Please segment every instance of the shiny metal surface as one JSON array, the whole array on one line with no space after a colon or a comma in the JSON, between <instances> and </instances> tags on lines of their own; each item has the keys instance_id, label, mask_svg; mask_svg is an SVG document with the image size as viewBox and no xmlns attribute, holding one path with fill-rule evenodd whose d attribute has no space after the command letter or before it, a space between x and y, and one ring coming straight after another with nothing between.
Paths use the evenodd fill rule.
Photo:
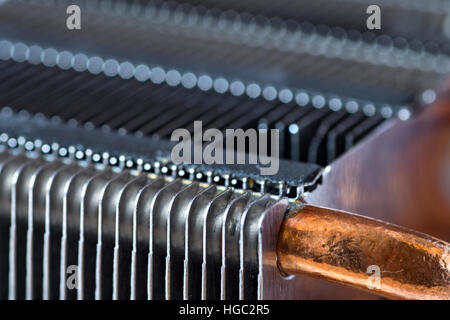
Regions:
<instances>
[{"instance_id":1,"label":"shiny metal surface","mask_svg":"<svg viewBox=\"0 0 450 320\"><path fill-rule=\"evenodd\" d=\"M7 229L7 242L0 242L1 254L8 253L8 259L2 260L0 269L1 283L6 284L9 299L239 299L321 298L320 292L339 292L342 298L356 295L352 289L313 278L320 278L358 287L373 293L393 298L424 299L444 299L449 297L449 244L387 223L324 208L295 204L284 198L277 199L268 195L260 197L248 192L238 193L232 189L178 179L172 179L67 160L63 162L51 157L38 157L34 154L3 151L0 155L0 194L2 206L0 218L10 222L1 226ZM367 268L374 265L381 268L381 288L367 288ZM74 265L79 268L77 291L66 287L68 277L67 268ZM310 287L321 288L311 293Z\"/></svg>"},{"instance_id":2,"label":"shiny metal surface","mask_svg":"<svg viewBox=\"0 0 450 320\"><path fill-rule=\"evenodd\" d=\"M67 1L25 0L0 2L0 299L301 299L334 298L448 298L448 244L392 225L341 212L299 204L304 203L353 212L428 233L449 241L449 147L450 127L449 100L441 100L437 82L450 71L449 9L444 0L287 0L193 1L72 0L71 4L81 6L83 28L72 32L65 22ZM273 140L267 148L279 161L275 175L263 175L260 164L211 164L173 160L171 135L177 128L185 128L197 142L205 142L195 136L196 120L209 129L277 130L278 147ZM367 289L368 269L381 267L382 288L361 291L350 286ZM381 5L383 27L370 28L368 6ZM78 288L70 287L75 278Z\"/></svg>"},{"instance_id":3,"label":"shiny metal surface","mask_svg":"<svg viewBox=\"0 0 450 320\"><path fill-rule=\"evenodd\" d=\"M67 159L63 161L51 156L37 158L36 153L25 153L17 151L2 151L0 155L0 194L2 206L0 218L7 221L7 241L0 244L2 254L8 252L9 258L1 261L1 284L6 283L9 299L197 299L262 298L261 247L261 217L276 200L268 195L261 197L249 192L242 194L232 189L183 180L144 174L134 171L117 169ZM78 289L73 290L67 286L70 275L67 270L71 266L77 266ZM277 266L273 263L270 267L277 273Z\"/></svg>"},{"instance_id":4,"label":"shiny metal surface","mask_svg":"<svg viewBox=\"0 0 450 320\"><path fill-rule=\"evenodd\" d=\"M307 205L303 207L293 208L281 227L277 250L280 268L287 274L304 274L354 286L392 298L411 299L450 299L450 244L426 235L380 221L339 211ZM380 269L379 284L372 284L374 268Z\"/></svg>"}]
</instances>

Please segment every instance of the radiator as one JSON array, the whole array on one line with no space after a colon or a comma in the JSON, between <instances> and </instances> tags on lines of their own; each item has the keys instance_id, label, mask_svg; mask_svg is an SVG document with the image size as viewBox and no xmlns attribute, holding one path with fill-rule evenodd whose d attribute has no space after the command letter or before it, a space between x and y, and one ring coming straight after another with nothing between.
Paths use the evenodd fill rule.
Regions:
<instances>
[{"instance_id":1,"label":"radiator","mask_svg":"<svg viewBox=\"0 0 450 320\"><path fill-rule=\"evenodd\" d=\"M397 214L364 198L372 192L365 187L378 183L370 159L385 155L386 167L397 165L389 157L403 154L403 128L436 102L440 80L450 71L450 62L445 24L448 8L440 1L416 1L413 9L400 0L379 4L385 14L382 31L367 31L366 20L366 1L214 1L0 1L0 299L177 299L268 299L377 298L381 295L397 298L449 298L449 245L444 241L362 217L350 218L346 214L317 211L334 222L324 231L325 222L285 239L295 227L288 223L303 212L307 218L308 204L343 210L403 224L448 241L448 203L436 204L443 221L440 230L437 224L397 219ZM258 164L207 164L173 163L171 134L180 127L194 135L194 121L201 121L203 129L242 129L279 130L279 172L273 176L262 175ZM386 270L393 266L404 272L383 275L389 285L384 289L366 288L366 268L380 260ZM74 3L81 8L81 30L66 29L67 7ZM380 172L379 177L386 177L386 190L409 175L403 175L397 180ZM383 137L396 145L387 151L374 142ZM364 153L367 165L361 172L352 162ZM356 205L345 197L361 193L366 202ZM356 182L357 172L371 178L363 185ZM315 247L315 241L324 241L323 248ZM404 264L393 265L393 256ZM350 286L368 289L367 294ZM427 262L408 264L407 260ZM351 186L354 190L341 196ZM444 123L429 126L436 129ZM426 155L424 150L413 154Z\"/></svg>"}]
</instances>

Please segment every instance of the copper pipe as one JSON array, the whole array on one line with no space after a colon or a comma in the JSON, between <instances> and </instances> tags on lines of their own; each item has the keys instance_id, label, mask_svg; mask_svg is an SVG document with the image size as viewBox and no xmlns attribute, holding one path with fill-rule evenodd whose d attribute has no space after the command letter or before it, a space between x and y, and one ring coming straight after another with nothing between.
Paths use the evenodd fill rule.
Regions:
<instances>
[{"instance_id":1,"label":"copper pipe","mask_svg":"<svg viewBox=\"0 0 450 320\"><path fill-rule=\"evenodd\" d=\"M305 274L361 288L389 298L406 299L450 299L450 244L432 237L384 222L340 211L307 205L292 210L282 224L277 248L278 262L281 270L288 275Z\"/></svg>"}]
</instances>

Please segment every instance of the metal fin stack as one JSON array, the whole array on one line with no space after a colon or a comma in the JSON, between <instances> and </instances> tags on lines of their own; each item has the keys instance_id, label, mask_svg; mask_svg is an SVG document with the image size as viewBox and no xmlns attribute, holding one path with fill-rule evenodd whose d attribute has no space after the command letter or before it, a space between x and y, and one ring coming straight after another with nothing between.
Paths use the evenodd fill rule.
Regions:
<instances>
[{"instance_id":1,"label":"metal fin stack","mask_svg":"<svg viewBox=\"0 0 450 320\"><path fill-rule=\"evenodd\" d=\"M239 193L231 189L178 179L89 165L83 163L33 157L33 153L25 154L4 150L0 155L1 233L0 252L0 278L1 298L18 299L231 299L254 299L263 297L263 272L261 227L265 213L276 205L283 207L277 214L282 218L287 208L287 200L276 200L269 196L256 196L251 193ZM277 271L275 263L271 267Z\"/></svg>"}]
</instances>

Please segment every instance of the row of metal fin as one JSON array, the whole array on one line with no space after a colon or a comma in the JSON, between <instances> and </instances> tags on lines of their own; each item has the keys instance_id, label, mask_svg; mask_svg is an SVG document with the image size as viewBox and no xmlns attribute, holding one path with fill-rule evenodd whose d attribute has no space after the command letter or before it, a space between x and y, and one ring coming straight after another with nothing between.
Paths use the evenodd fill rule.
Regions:
<instances>
[{"instance_id":1,"label":"row of metal fin","mask_svg":"<svg viewBox=\"0 0 450 320\"><path fill-rule=\"evenodd\" d=\"M316 24L321 24L319 30L323 32L329 26L344 28L348 30L357 30L368 31L364 14L369 5L377 5L388 12L383 19L383 30L370 30L374 32L395 36L425 40L448 41L439 27L450 8L445 0L431 0L427 1L415 0L374 0L370 1L360 0L317 0L313 1L305 0L279 0L275 2L268 0L244 0L236 1L204 0L120 0L110 1L106 4L100 4L96 1L86 0L76 1L82 6L91 2L94 8L96 3L104 12L123 13L127 7L131 7L130 11L139 5L145 8L150 6L178 12L182 10L188 12L196 10L201 12L210 9L210 15L223 15L230 19L239 14L244 18L252 15L258 17L260 21L269 20L274 24L280 20L292 22L297 21L307 21ZM413 26L399 26L398 21L403 21L409 15L415 17L417 21L426 21L429 22L420 29L420 22Z\"/></svg>"},{"instance_id":2,"label":"row of metal fin","mask_svg":"<svg viewBox=\"0 0 450 320\"><path fill-rule=\"evenodd\" d=\"M222 92L233 91L241 92L252 91L250 95L265 95L272 99L285 100L284 91L295 96L298 91L306 91L312 96L317 94L342 100L344 104L349 100L357 100L362 104L375 104L377 114L383 114L383 108L388 107L394 117L402 108L408 108L414 96L424 90L432 88L440 77L450 70L449 56L436 44L427 49L428 44L386 36L367 36L361 32L340 28L330 28L318 23L314 25L276 18L274 22L265 17L239 14L230 21L203 10L193 13L184 12L183 5L178 10L164 1L148 10L141 9L139 14L130 9L140 7L128 5L124 14L107 14L101 10L89 10L90 5L81 5L83 14L83 28L75 32L66 30L64 2L57 2L60 6L45 6L46 1L11 1L4 4L0 13L0 39L33 47L27 54L20 47L12 50L12 54L17 60L76 69L94 73L121 74L131 78L130 64L135 67L144 65L151 69L158 69L149 79L155 82L166 82L175 86L184 85ZM119 7L125 1L102 1L96 3L103 8L114 2L113 7ZM90 60L87 68L80 65L80 60ZM364 8L360 13L366 32ZM71 58L77 56L77 61L71 65ZM181 79L184 74L189 75L185 82ZM234 6L229 1L221 6ZM255 85L261 88L254 92ZM214 80L220 80L216 87ZM265 87L270 91L264 94Z\"/></svg>"},{"instance_id":3,"label":"row of metal fin","mask_svg":"<svg viewBox=\"0 0 450 320\"><path fill-rule=\"evenodd\" d=\"M261 297L261 262L258 253L258 218L276 201L268 196L257 197L250 193L237 193L231 188L218 188L214 186L141 174L137 175L130 171L86 166L79 162L66 162L4 151L0 155L0 298L19 299L253 299Z\"/></svg>"},{"instance_id":4,"label":"row of metal fin","mask_svg":"<svg viewBox=\"0 0 450 320\"><path fill-rule=\"evenodd\" d=\"M221 130L243 128L271 128L280 130L280 157L283 158L326 165L351 147L384 121L384 117L376 115L369 117L360 112L351 113L347 110L333 111L322 106L320 101L312 101L301 107L295 102L285 104L278 102L261 99L249 99L245 97L186 89L181 87L175 88L165 84L156 85L137 81L91 74L14 62L0 61L0 105L6 105L17 111L26 110L32 114L41 113L49 117L57 116L66 121L127 132L170 138L172 132L178 128L187 128L192 134L194 121L202 121L203 129L216 128Z\"/></svg>"}]
</instances>

